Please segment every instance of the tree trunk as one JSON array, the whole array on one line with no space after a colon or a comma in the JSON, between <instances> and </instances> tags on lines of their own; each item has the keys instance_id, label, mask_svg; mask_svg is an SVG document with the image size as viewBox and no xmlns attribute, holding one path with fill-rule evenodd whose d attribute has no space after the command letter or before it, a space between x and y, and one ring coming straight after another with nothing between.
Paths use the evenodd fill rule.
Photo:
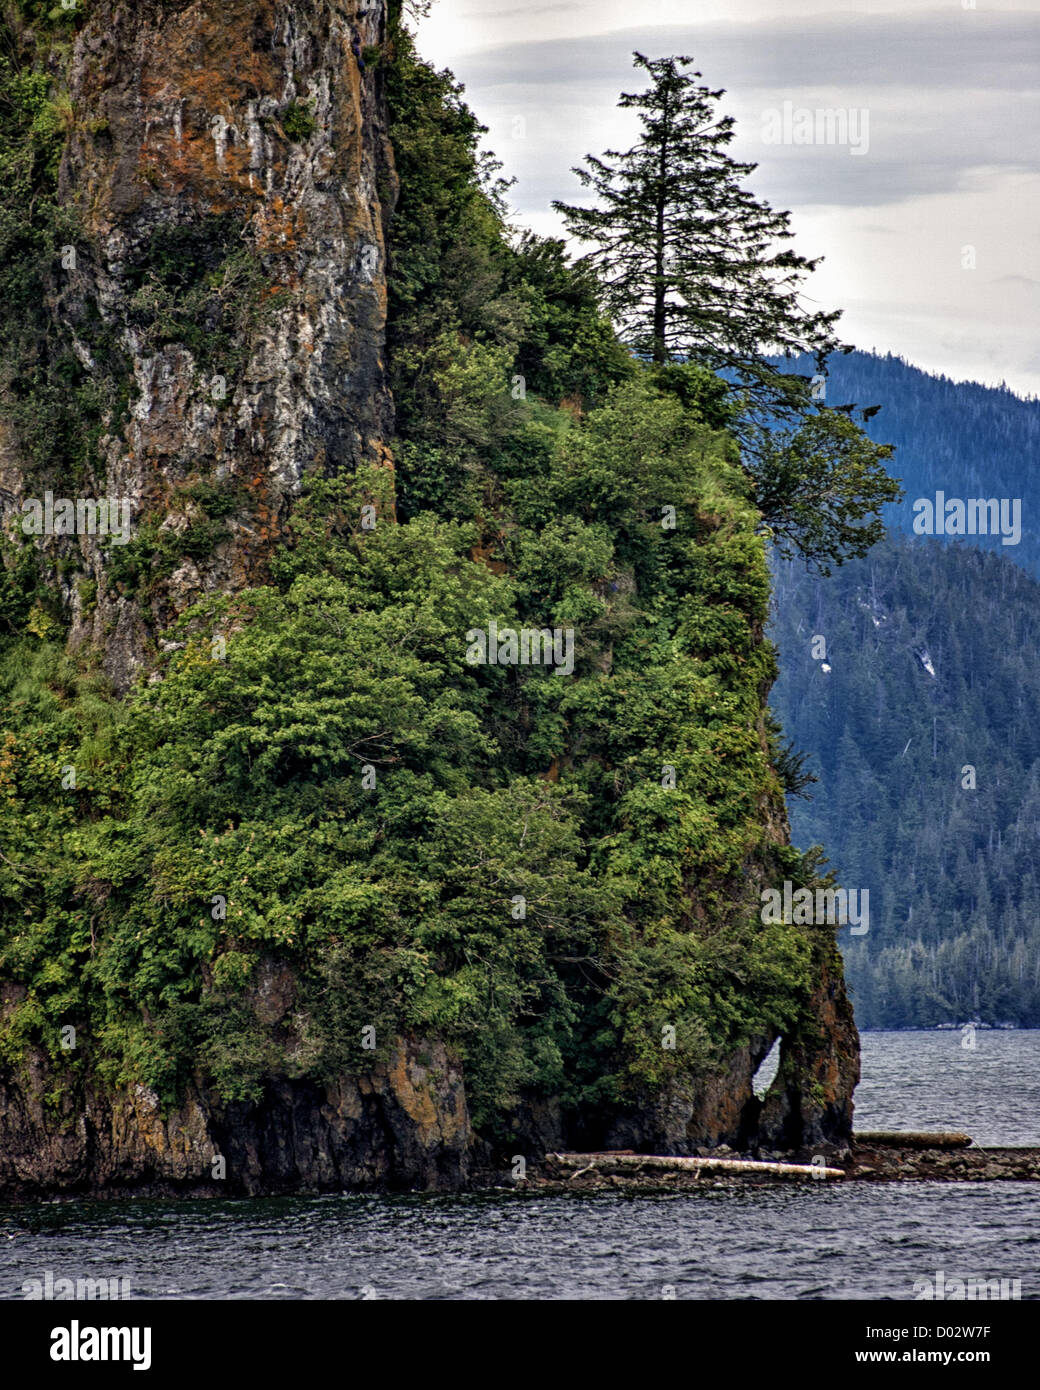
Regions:
<instances>
[{"instance_id":1,"label":"tree trunk","mask_svg":"<svg viewBox=\"0 0 1040 1390\"><path fill-rule=\"evenodd\" d=\"M655 363L665 363L667 358L665 299L665 209L666 205L665 184L667 168L668 142L666 134L662 140L659 162L659 182L656 201L655 236L655 268L653 334L653 359ZM667 119L667 103L664 111Z\"/></svg>"}]
</instances>

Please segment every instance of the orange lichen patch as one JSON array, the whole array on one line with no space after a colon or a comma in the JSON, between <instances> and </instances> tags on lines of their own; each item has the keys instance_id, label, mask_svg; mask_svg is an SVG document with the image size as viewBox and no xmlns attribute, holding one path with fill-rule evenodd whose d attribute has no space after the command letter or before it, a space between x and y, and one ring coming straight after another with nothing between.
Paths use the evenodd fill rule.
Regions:
<instances>
[{"instance_id":1,"label":"orange lichen patch","mask_svg":"<svg viewBox=\"0 0 1040 1390\"><path fill-rule=\"evenodd\" d=\"M491 545L479 542L471 549L471 560L483 564L492 572L500 575L506 572L507 567L504 561L492 558L493 552Z\"/></svg>"},{"instance_id":2,"label":"orange lichen patch","mask_svg":"<svg viewBox=\"0 0 1040 1390\"><path fill-rule=\"evenodd\" d=\"M140 89L144 96L156 97L168 94L170 85L183 81L201 88L210 82L224 92L235 83L244 92L274 91L274 81L281 71L283 55L272 44L258 49L257 37L269 35L276 29L276 7L272 0L225 0L219 7L197 2L179 16L176 26L166 22L152 43L146 29L143 34L146 61L142 73Z\"/></svg>"},{"instance_id":3,"label":"orange lichen patch","mask_svg":"<svg viewBox=\"0 0 1040 1390\"><path fill-rule=\"evenodd\" d=\"M404 1046L400 1046L387 1070L394 1096L405 1112L415 1125L420 1143L427 1144L440 1137L443 1117L434 1102L425 1069L410 1061Z\"/></svg>"},{"instance_id":4,"label":"orange lichen patch","mask_svg":"<svg viewBox=\"0 0 1040 1390\"><path fill-rule=\"evenodd\" d=\"M377 309L381 315L386 316L388 300L387 289L385 282L381 281L378 283L374 283L371 288L374 290Z\"/></svg>"},{"instance_id":5,"label":"orange lichen patch","mask_svg":"<svg viewBox=\"0 0 1040 1390\"><path fill-rule=\"evenodd\" d=\"M162 171L163 185L172 193L178 195L193 195L212 212L219 213L259 196L249 164L249 150L243 147L229 148L220 167L217 163L215 145L211 134L186 134L183 140L156 140L142 150L142 156Z\"/></svg>"},{"instance_id":6,"label":"orange lichen patch","mask_svg":"<svg viewBox=\"0 0 1040 1390\"><path fill-rule=\"evenodd\" d=\"M366 440L366 446L373 459L375 466L384 468L391 472L395 471L395 464L391 450L384 441L369 436Z\"/></svg>"},{"instance_id":7,"label":"orange lichen patch","mask_svg":"<svg viewBox=\"0 0 1040 1390\"><path fill-rule=\"evenodd\" d=\"M255 513L257 523L256 534L259 540L267 542L273 542L281 535L282 531L278 516L277 509L264 502L257 502Z\"/></svg>"},{"instance_id":8,"label":"orange lichen patch","mask_svg":"<svg viewBox=\"0 0 1040 1390\"><path fill-rule=\"evenodd\" d=\"M130 7L116 12L114 27L100 57L78 67L74 101L83 118L74 143L79 146L70 164L83 204L90 208L98 225L106 225L110 214L131 211L141 203L133 188L143 171L154 170L148 184L165 195L186 196L213 211L223 212L263 197L268 174L281 181L287 152L284 140L276 138L262 150L249 145L257 140L257 103L264 98L278 102L285 87L284 54L269 38L277 29L277 7L271 0L230 0L218 7L196 3L178 17L177 24L150 22ZM104 149L92 141L83 149L93 116L103 121L112 138Z\"/></svg>"},{"instance_id":9,"label":"orange lichen patch","mask_svg":"<svg viewBox=\"0 0 1040 1390\"><path fill-rule=\"evenodd\" d=\"M213 212L220 213L240 206L245 201L258 199L261 193L257 183L251 152L245 145L228 145L218 161L216 143L211 135L196 135L181 141L155 141L149 149L150 160L165 169L171 190L179 194L190 196Z\"/></svg>"},{"instance_id":10,"label":"orange lichen patch","mask_svg":"<svg viewBox=\"0 0 1040 1390\"><path fill-rule=\"evenodd\" d=\"M270 203L260 208L254 216L253 225L256 248L262 254L270 254L296 252L306 233L305 219L301 209L287 206L281 196L275 196Z\"/></svg>"}]
</instances>

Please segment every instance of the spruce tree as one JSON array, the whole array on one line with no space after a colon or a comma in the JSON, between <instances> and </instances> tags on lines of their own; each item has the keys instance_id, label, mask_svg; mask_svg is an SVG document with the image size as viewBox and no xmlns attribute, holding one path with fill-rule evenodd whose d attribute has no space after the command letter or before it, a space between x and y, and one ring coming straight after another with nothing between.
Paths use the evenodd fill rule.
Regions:
<instances>
[{"instance_id":1,"label":"spruce tree","mask_svg":"<svg viewBox=\"0 0 1040 1390\"><path fill-rule=\"evenodd\" d=\"M741 441L743 465L763 527L784 553L799 553L823 571L866 552L883 534L879 509L902 494L884 466L892 450L874 443L853 419L853 404L830 408L816 398L807 375L781 371L772 358L810 353L820 374L831 352L850 352L833 334L840 313L806 308L801 297L802 281L819 264L792 251L789 216L756 199L742 182L758 166L734 160L728 153L735 122L716 108L724 92L701 85L686 55L651 60L637 52L633 61L652 78L647 91L622 94L618 106L638 110L642 127L638 142L626 152L609 150L573 171L598 200L585 208L554 201L571 235L593 247L578 263L598 275L605 305L627 345L656 364L660 384L666 388L682 357L724 379L734 400L725 423Z\"/></svg>"},{"instance_id":2,"label":"spruce tree","mask_svg":"<svg viewBox=\"0 0 1040 1390\"><path fill-rule=\"evenodd\" d=\"M780 373L766 355L811 351L821 372L829 353L842 347L832 331L840 313L807 309L800 300L801 281L820 261L805 259L783 244L792 239L788 215L755 198L742 182L758 166L733 160L727 149L734 137L734 119L718 113L717 104L724 93L699 84L701 73L683 71L693 60L682 55L652 60L637 52L633 61L652 78L647 91L622 94L618 106L638 110L643 129L635 145L625 152L607 150L601 159L590 155L574 172L597 199L592 207L553 202L572 236L594 248L582 258L602 279L606 304L630 347L660 364L685 355L731 377L755 403L783 413L805 408L809 392L804 378Z\"/></svg>"}]
</instances>

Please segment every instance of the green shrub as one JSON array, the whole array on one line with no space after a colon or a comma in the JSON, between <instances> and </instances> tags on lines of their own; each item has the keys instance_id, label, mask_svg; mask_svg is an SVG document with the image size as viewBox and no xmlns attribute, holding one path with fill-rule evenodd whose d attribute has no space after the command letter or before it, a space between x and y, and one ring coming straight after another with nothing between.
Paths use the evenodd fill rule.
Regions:
<instances>
[{"instance_id":1,"label":"green shrub","mask_svg":"<svg viewBox=\"0 0 1040 1390\"><path fill-rule=\"evenodd\" d=\"M314 101L307 101L293 101L287 107L282 117L282 127L287 138L294 143L303 143L313 135L318 127L314 114Z\"/></svg>"}]
</instances>

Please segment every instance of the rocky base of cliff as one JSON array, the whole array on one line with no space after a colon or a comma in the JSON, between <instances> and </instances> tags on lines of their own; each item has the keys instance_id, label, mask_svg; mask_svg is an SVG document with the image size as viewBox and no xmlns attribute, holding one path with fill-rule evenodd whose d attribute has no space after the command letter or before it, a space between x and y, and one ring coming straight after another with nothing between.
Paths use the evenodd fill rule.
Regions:
<instances>
[{"instance_id":1,"label":"rocky base of cliff","mask_svg":"<svg viewBox=\"0 0 1040 1390\"><path fill-rule=\"evenodd\" d=\"M19 1201L67 1197L253 1196L366 1189L457 1190L470 1185L474 1146L459 1065L440 1044L401 1039L388 1061L375 1064L368 1075L346 1078L326 1086L299 1080L271 1080L260 1103L224 1102L193 1086L178 1107L164 1110L156 1096L143 1086L108 1091L88 1083L55 1090L51 1073L38 1056L18 1080L0 1075L0 1199Z\"/></svg>"},{"instance_id":2,"label":"rocky base of cliff","mask_svg":"<svg viewBox=\"0 0 1040 1390\"><path fill-rule=\"evenodd\" d=\"M976 1147L956 1150L861 1146L857 1144L852 1147L848 1163L847 1176L859 1180L882 1181L953 1181L1040 1180L1040 1149L1011 1147L991 1148Z\"/></svg>"},{"instance_id":3,"label":"rocky base of cliff","mask_svg":"<svg viewBox=\"0 0 1040 1390\"><path fill-rule=\"evenodd\" d=\"M868 1181L1040 1181L1040 1148L1014 1148L922 1149L918 1147L864 1146L855 1144L842 1146L825 1146L786 1154L762 1149L737 1154L724 1147L698 1152L701 1157L807 1164L824 1157L827 1167L842 1169L845 1177L827 1178L827 1182ZM686 1171L630 1168L622 1172L608 1162L575 1172L549 1156L541 1167L516 1186L539 1194L618 1192L654 1194L793 1181L812 1181L812 1177L761 1172Z\"/></svg>"},{"instance_id":4,"label":"rocky base of cliff","mask_svg":"<svg viewBox=\"0 0 1040 1390\"><path fill-rule=\"evenodd\" d=\"M442 1043L410 1035L397 1038L388 1057L360 1076L343 1076L330 1083L271 1076L258 1102L224 1101L198 1077L175 1107L165 1107L146 1086L114 1087L89 1074L63 1070L37 1051L16 1074L0 1069L0 1202L62 1198L257 1196L365 1190L455 1191L512 1184L518 1158L540 1181L552 1179L544 1155L578 1147L676 1155L723 1155L758 1144L752 1156L790 1160L809 1145L808 1154L844 1152L852 1107L835 1105L853 1076L842 1077L833 1043L784 1051L777 1080L764 1105L752 1093L752 1076L772 1041L765 1038L737 1051L719 1077L675 1088L627 1111L567 1116L558 1101L526 1099L515 1108L513 1132L492 1148L471 1123L461 1060ZM839 1055L856 1061L854 1044Z\"/></svg>"}]
</instances>

